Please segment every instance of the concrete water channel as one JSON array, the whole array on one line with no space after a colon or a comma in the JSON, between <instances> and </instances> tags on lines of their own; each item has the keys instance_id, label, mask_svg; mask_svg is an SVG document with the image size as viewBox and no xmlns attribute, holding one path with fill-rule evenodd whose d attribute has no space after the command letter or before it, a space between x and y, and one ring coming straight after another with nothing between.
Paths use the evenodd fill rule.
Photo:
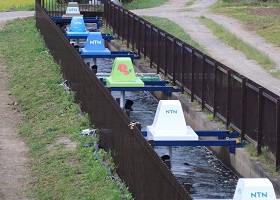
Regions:
<instances>
[{"instance_id":1,"label":"concrete water channel","mask_svg":"<svg viewBox=\"0 0 280 200\"><path fill-rule=\"evenodd\" d=\"M233 172L223 165L219 159L215 156L205 147L186 147L173 147L172 152L173 150L172 165L171 170L182 184L191 184L190 193L194 199L232 199L234 194L238 178ZM125 98L133 101L134 103L130 112L131 121L139 122L142 126L142 130L146 130L147 125L152 125L158 104L158 100L149 92L143 92L126 92ZM98 67L98 73L110 73L113 65L113 59L99 58L95 61ZM166 152L165 147L155 147L155 150L159 156L163 156ZM114 92L113 90L112 95L115 98L120 98L120 92ZM89 59L85 59L85 62L89 62L91 67L94 63Z\"/></svg>"}]
</instances>

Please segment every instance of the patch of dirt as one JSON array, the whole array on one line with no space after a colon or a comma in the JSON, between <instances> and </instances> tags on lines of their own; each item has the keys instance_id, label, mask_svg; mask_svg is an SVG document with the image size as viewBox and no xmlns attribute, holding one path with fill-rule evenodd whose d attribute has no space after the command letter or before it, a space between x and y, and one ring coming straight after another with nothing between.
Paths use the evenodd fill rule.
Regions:
<instances>
[{"instance_id":1,"label":"patch of dirt","mask_svg":"<svg viewBox=\"0 0 280 200\"><path fill-rule=\"evenodd\" d=\"M53 150L52 149L58 148L58 146L62 144L66 150L70 150L70 151L75 149L77 146L78 145L74 142L70 140L71 139L65 136L64 137L56 138L58 139L54 142L55 143L50 145L46 148L49 150Z\"/></svg>"},{"instance_id":2,"label":"patch of dirt","mask_svg":"<svg viewBox=\"0 0 280 200\"><path fill-rule=\"evenodd\" d=\"M276 7L268 7L266 8L247 8L247 10L248 10L254 15L268 17L272 17L278 19L276 20L280 20L280 7L274 8Z\"/></svg>"},{"instance_id":3,"label":"patch of dirt","mask_svg":"<svg viewBox=\"0 0 280 200\"><path fill-rule=\"evenodd\" d=\"M28 186L29 176L30 176L28 150L23 140L19 135L18 125L19 125L21 119L21 115L16 108L17 103L12 100L6 88L6 76L5 67L0 60L0 63L0 127L0 191L0 200L26 199L30 199L27 195L25 190Z\"/></svg>"}]
</instances>

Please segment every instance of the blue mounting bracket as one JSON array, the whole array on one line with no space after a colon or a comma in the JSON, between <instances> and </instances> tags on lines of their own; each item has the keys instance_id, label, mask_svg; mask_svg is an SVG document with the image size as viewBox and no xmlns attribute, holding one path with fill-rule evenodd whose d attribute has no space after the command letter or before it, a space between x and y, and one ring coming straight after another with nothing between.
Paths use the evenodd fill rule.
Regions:
<instances>
[{"instance_id":1,"label":"blue mounting bracket","mask_svg":"<svg viewBox=\"0 0 280 200\"><path fill-rule=\"evenodd\" d=\"M239 138L240 136L241 135L235 132L230 132L227 130L198 130L194 132L200 137L218 137L218 139L222 139L235 138Z\"/></svg>"},{"instance_id":2,"label":"blue mounting bracket","mask_svg":"<svg viewBox=\"0 0 280 200\"><path fill-rule=\"evenodd\" d=\"M143 81L145 85L156 86L167 86L169 83L169 81L163 80L162 79L156 80L150 80L145 77L145 73L141 73L141 75L136 73L136 77L138 77ZM104 86L106 83L106 78L110 76L110 73L98 73L96 74L97 78L98 78L102 81L103 81Z\"/></svg>"},{"instance_id":3,"label":"blue mounting bracket","mask_svg":"<svg viewBox=\"0 0 280 200\"><path fill-rule=\"evenodd\" d=\"M108 58L125 57L129 57L133 60L134 59L139 59L142 57L135 52L125 51L111 51L111 54L107 55L100 55L97 53L90 55L85 55L81 54L82 57L85 58Z\"/></svg>"},{"instance_id":4,"label":"blue mounting bracket","mask_svg":"<svg viewBox=\"0 0 280 200\"><path fill-rule=\"evenodd\" d=\"M218 139L223 139L234 138L238 138L241 136L238 133L234 132L230 132L227 130L196 130L195 133L200 137L218 137ZM142 135L145 136L147 136L147 131L142 131Z\"/></svg>"},{"instance_id":5,"label":"blue mounting bracket","mask_svg":"<svg viewBox=\"0 0 280 200\"><path fill-rule=\"evenodd\" d=\"M168 85L165 85L169 83L166 81L148 81L142 80L146 86L155 86L170 87L174 87L172 86L166 86ZM106 80L104 79L102 80L104 85L106 85ZM156 90L159 91L161 90ZM97 76L98 78L98 75ZM177 93L177 90L176 91Z\"/></svg>"},{"instance_id":6,"label":"blue mounting bracket","mask_svg":"<svg viewBox=\"0 0 280 200\"><path fill-rule=\"evenodd\" d=\"M178 92L182 90L179 88L175 88L172 86L146 86L144 87L106 87L111 89L111 91L164 91L168 93L167 96L171 96L172 91L173 92Z\"/></svg>"},{"instance_id":7,"label":"blue mounting bracket","mask_svg":"<svg viewBox=\"0 0 280 200\"><path fill-rule=\"evenodd\" d=\"M229 149L231 154L235 154L235 150L236 148L240 148L245 146L245 143L243 142L238 142L235 140L192 140L194 141L191 140L187 141L153 141L154 146L229 146Z\"/></svg>"},{"instance_id":8,"label":"blue mounting bracket","mask_svg":"<svg viewBox=\"0 0 280 200\"><path fill-rule=\"evenodd\" d=\"M98 30L102 25L103 27L103 25L102 21L100 17L84 17L84 22L87 23L96 23L97 25ZM69 24L71 23L71 19L62 19L62 17L51 17L54 22L57 23L69 23Z\"/></svg>"},{"instance_id":9,"label":"blue mounting bracket","mask_svg":"<svg viewBox=\"0 0 280 200\"><path fill-rule=\"evenodd\" d=\"M78 34L80 33L75 34L77 33L73 33L70 35L71 34L67 35L66 34L67 38L72 39L87 39L88 35L89 34L82 33ZM112 35L108 34L102 33L102 38L108 42L109 42L114 39L116 39L118 38L114 38Z\"/></svg>"},{"instance_id":10,"label":"blue mounting bracket","mask_svg":"<svg viewBox=\"0 0 280 200\"><path fill-rule=\"evenodd\" d=\"M144 81L146 80L142 81L146 84L144 85L152 85L157 86L155 85L160 86L168 86L166 85L170 82L164 80L158 81Z\"/></svg>"},{"instance_id":11,"label":"blue mounting bracket","mask_svg":"<svg viewBox=\"0 0 280 200\"><path fill-rule=\"evenodd\" d=\"M211 131L205 130L199 130L194 132L200 137L218 137L218 140L199 140L179 141L152 141L153 145L156 146L229 146L230 153L235 154L235 149L237 148L241 148L245 146L245 142L243 141L235 140L231 140L228 138L239 138L240 135L237 133L232 133L226 130L209 130ZM141 131L141 132L143 136L147 136L147 131Z\"/></svg>"}]
</instances>

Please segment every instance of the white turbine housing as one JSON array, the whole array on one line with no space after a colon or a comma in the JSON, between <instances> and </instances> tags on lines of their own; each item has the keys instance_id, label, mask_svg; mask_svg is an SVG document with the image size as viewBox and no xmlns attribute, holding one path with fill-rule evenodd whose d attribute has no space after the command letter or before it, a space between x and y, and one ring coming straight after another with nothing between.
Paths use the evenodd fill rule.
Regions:
<instances>
[{"instance_id":1,"label":"white turbine housing","mask_svg":"<svg viewBox=\"0 0 280 200\"><path fill-rule=\"evenodd\" d=\"M272 184L269 179L265 178L240 178L238 181L233 200L276 200L275 192Z\"/></svg>"},{"instance_id":2,"label":"white turbine housing","mask_svg":"<svg viewBox=\"0 0 280 200\"><path fill-rule=\"evenodd\" d=\"M158 105L153 123L151 126L147 126L147 139L157 141L181 141L194 140L198 140L198 136L193 130L190 126L186 126L186 124L181 104L179 100L160 100Z\"/></svg>"}]
</instances>

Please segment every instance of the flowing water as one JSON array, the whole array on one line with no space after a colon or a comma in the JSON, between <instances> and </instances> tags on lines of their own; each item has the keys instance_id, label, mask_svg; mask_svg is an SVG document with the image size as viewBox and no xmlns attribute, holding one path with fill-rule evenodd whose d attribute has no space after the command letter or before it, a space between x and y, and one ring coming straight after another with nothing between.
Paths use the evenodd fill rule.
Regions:
<instances>
[{"instance_id":1,"label":"flowing water","mask_svg":"<svg viewBox=\"0 0 280 200\"><path fill-rule=\"evenodd\" d=\"M232 199L233 197L238 178L234 173L227 168L205 147L172 147L172 166L171 170L180 182L191 184L191 188L190 190L191 194L194 199ZM158 100L148 92L126 92L125 98L134 101L130 115L131 121L140 122L142 126L142 130L146 130L147 126L152 124L158 104ZM113 59L97 59L98 73L110 73L113 62ZM165 147L155 147L155 150L159 156L163 156L166 151ZM120 92L111 92L114 98L120 97Z\"/></svg>"}]
</instances>

